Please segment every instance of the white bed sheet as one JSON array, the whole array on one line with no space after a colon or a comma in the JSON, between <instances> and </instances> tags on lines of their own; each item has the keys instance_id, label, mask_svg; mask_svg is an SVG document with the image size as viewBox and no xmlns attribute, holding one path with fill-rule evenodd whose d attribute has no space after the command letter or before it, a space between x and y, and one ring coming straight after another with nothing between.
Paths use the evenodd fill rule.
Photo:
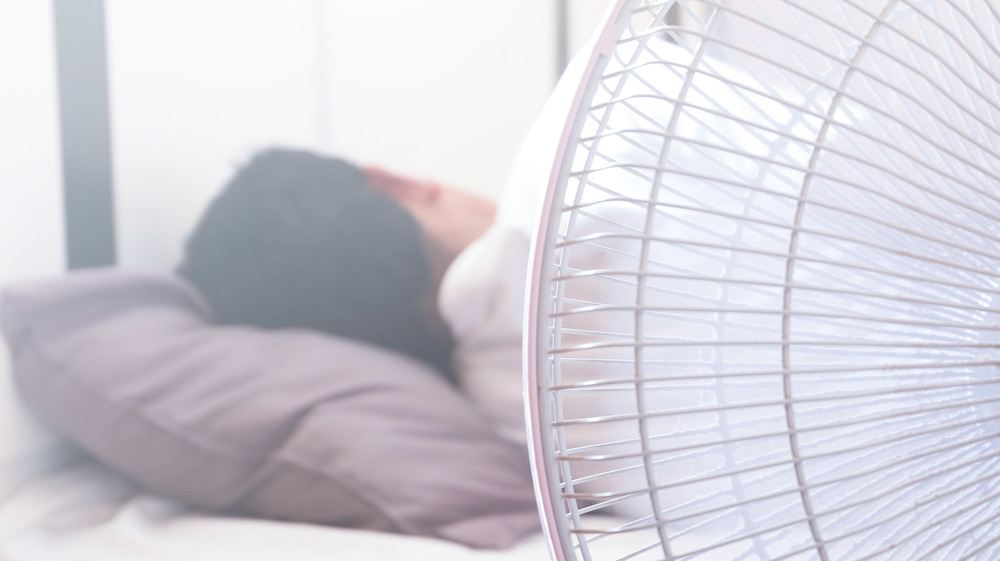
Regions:
<instances>
[{"instance_id":1,"label":"white bed sheet","mask_svg":"<svg viewBox=\"0 0 1000 561\"><path fill-rule=\"evenodd\" d=\"M541 533L533 535L511 549L502 551L474 550L461 545L434 539L293 523L212 516L188 508L177 502L144 493L128 480L91 460L86 460L62 469L38 476L20 487L0 504L0 558L4 561L216 561L232 559L243 561L306 561L317 560L386 561L402 559L417 561L543 561L550 559L547 546ZM619 549L627 545L618 541L612 546Z\"/></svg>"}]
</instances>

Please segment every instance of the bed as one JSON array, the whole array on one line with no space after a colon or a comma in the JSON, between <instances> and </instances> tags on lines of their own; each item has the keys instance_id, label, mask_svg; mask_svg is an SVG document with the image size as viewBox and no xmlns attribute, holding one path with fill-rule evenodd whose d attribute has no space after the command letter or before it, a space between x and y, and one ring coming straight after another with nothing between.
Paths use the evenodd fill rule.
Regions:
<instances>
[{"instance_id":1,"label":"bed","mask_svg":"<svg viewBox=\"0 0 1000 561\"><path fill-rule=\"evenodd\" d=\"M540 534L532 536L511 549L502 551L476 550L442 540L301 524L211 516L192 510L177 502L143 492L131 482L93 460L82 459L67 466L35 475L0 504L0 557L13 561L64 559L113 561L118 560L192 560L245 559L249 561L286 559L398 560L404 551L407 558L418 560L541 560L547 558L547 546Z\"/></svg>"},{"instance_id":2,"label":"bed","mask_svg":"<svg viewBox=\"0 0 1000 561\"><path fill-rule=\"evenodd\" d=\"M339 528L329 524L312 524L218 514L148 490L143 485L76 446L64 436L67 426L55 431L40 420L23 399L14 379L12 351L0 342L0 558L13 561L64 559L82 560L249 559L399 559L403 554L412 559L469 560L481 559L538 560L549 558L548 546L540 529L532 532L511 547L502 549L474 548L451 540L378 531ZM80 168L64 162L66 209L63 226L71 243L65 250L71 268L101 267L114 264L113 192L110 179L107 115L86 106L63 107L64 111L90 114L93 119L63 125L63 150L69 160L94 157ZM549 166L547 161L528 166L544 186ZM629 541L609 543L605 547L630 551ZM83 78L78 88L100 87L92 80ZM613 520L597 517L594 524L614 524ZM33 279L34 271L24 271L22 276ZM11 305L0 305L0 312L9 312ZM644 542L649 538L638 534L634 539ZM100 126L100 135L87 134ZM86 96L77 96L81 101L95 100Z\"/></svg>"}]
</instances>

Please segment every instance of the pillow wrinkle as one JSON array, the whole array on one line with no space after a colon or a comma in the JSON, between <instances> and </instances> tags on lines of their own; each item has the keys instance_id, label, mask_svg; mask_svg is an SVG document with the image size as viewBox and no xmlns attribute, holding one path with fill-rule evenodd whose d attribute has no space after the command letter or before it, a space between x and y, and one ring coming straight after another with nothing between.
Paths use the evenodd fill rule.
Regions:
<instances>
[{"instance_id":1,"label":"pillow wrinkle","mask_svg":"<svg viewBox=\"0 0 1000 561\"><path fill-rule=\"evenodd\" d=\"M329 470L327 466L315 466L307 459L297 457L294 451L281 450L268 459L241 487L238 497L229 508L238 512L251 506L262 487L268 486L268 479L274 476L274 472L288 466L307 473L321 476L325 482L332 482L343 492L366 506L370 511L376 513L390 524L381 530L412 534L413 530L394 518L391 512L382 509L361 484L344 474Z\"/></svg>"},{"instance_id":2,"label":"pillow wrinkle","mask_svg":"<svg viewBox=\"0 0 1000 561\"><path fill-rule=\"evenodd\" d=\"M63 363L44 352L44 345L38 345L32 333L28 332L25 338L33 343L39 351L39 358L43 358L49 363L47 368L51 369L50 375L44 377L48 385L57 381L76 386L81 393L85 393L94 400L102 401L110 406L118 406L122 408L118 413L122 419L130 415L141 419L158 429L170 434L176 438L184 440L207 451L218 452L243 460L262 462L266 460L266 455L252 456L244 450L235 447L224 441L208 438L179 427L175 428L168 420L151 414L132 403L121 403L107 398L100 387L74 376L67 375L68 369ZM19 385L24 382L24 377L17 377L16 381ZM30 400L31 392L25 392L26 399Z\"/></svg>"},{"instance_id":3,"label":"pillow wrinkle","mask_svg":"<svg viewBox=\"0 0 1000 561\"><path fill-rule=\"evenodd\" d=\"M280 509L278 501L269 501L267 495L274 492L278 478L293 479L296 472L304 473L306 478L320 482L333 508L327 508L325 512L305 521L310 523L327 524L351 528L411 534L417 534L414 528L398 520L375 500L363 485L351 481L350 477L315 465L307 459L298 458L293 454L281 454L275 457L254 476L253 481L248 483L241 493L239 500L234 502L230 510L237 512L252 512L262 515L295 521L303 521L302 516ZM364 507L349 509L341 507L345 500L352 499ZM301 486L316 489L316 485L296 483ZM332 493L327 490L332 484L337 489ZM369 520L361 524L357 520Z\"/></svg>"}]
</instances>

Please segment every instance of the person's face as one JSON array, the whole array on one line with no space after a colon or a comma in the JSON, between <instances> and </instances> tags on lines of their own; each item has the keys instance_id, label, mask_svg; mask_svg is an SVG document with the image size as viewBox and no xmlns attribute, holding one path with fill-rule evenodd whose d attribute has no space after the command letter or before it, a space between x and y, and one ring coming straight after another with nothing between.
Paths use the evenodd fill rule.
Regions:
<instances>
[{"instance_id":1,"label":"person's face","mask_svg":"<svg viewBox=\"0 0 1000 561\"><path fill-rule=\"evenodd\" d=\"M449 262L486 231L493 221L496 207L492 202L476 195L430 182L400 176L376 167L365 168L368 181L372 188L391 195L415 218L432 244L442 251Z\"/></svg>"}]
</instances>

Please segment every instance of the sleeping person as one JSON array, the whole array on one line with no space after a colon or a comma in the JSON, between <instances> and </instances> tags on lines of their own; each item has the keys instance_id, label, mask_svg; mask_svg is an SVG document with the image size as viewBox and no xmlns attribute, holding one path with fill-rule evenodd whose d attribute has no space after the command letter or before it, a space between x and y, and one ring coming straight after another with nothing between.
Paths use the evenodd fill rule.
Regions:
<instances>
[{"instance_id":1,"label":"sleeping person","mask_svg":"<svg viewBox=\"0 0 1000 561\"><path fill-rule=\"evenodd\" d=\"M419 359L452 379L452 336L437 310L436 296L439 283L452 260L490 225L495 210L492 202L433 183L410 179L375 168L365 170L344 161L307 152L275 149L260 153L239 170L210 205L188 240L178 274L195 286L208 301L218 323L252 325L267 328L308 328L365 342Z\"/></svg>"},{"instance_id":2,"label":"sleeping person","mask_svg":"<svg viewBox=\"0 0 1000 561\"><path fill-rule=\"evenodd\" d=\"M480 197L432 182L416 180L373 167L361 168L342 160L303 151L274 149L259 153L241 168L213 201L190 236L178 272L204 295L218 323L252 325L267 328L307 328L372 344L422 360L453 381L474 402L502 438L522 447L526 444L521 379L521 342L525 284L531 235L568 104L582 68L574 61L523 143L506 182L499 207Z\"/></svg>"}]
</instances>

